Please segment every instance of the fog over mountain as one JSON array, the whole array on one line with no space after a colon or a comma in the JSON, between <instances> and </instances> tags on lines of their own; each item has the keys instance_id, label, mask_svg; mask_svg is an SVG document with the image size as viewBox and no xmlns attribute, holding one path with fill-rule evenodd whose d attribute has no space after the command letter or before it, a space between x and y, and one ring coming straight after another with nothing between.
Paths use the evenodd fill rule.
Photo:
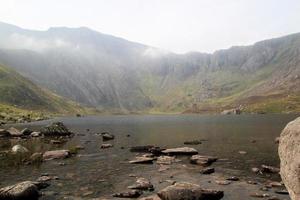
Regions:
<instances>
[{"instance_id":1,"label":"fog over mountain","mask_svg":"<svg viewBox=\"0 0 300 200\"><path fill-rule=\"evenodd\" d=\"M56 27L43 31L26 30L6 23L0 23L0 63L10 66L40 86L44 87L60 95L89 106L93 106L105 110L130 112L151 110L167 112L191 112L206 111L242 105L246 107L252 106L251 109L260 109L272 96L272 101L268 104L283 102L282 106L289 106L292 110L298 105L300 88L300 34L295 34L280 38L259 42L251 46L233 47L229 49L217 51L212 54L193 52L185 54L176 54L113 36L102 34L85 27L77 28Z\"/></svg>"}]
</instances>

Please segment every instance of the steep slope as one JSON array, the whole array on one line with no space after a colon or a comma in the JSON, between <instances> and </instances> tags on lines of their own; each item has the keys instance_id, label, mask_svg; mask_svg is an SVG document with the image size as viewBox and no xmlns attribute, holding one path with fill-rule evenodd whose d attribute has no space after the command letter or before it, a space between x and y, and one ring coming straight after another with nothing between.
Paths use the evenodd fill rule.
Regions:
<instances>
[{"instance_id":1,"label":"steep slope","mask_svg":"<svg viewBox=\"0 0 300 200\"><path fill-rule=\"evenodd\" d=\"M84 108L75 103L62 98L46 90L40 88L27 79L23 77L19 74L13 70L5 66L0 64L0 109L3 113L3 110L11 109L11 112L17 111L21 113L23 111L30 110L38 112L53 113L74 113L84 111Z\"/></svg>"},{"instance_id":2,"label":"steep slope","mask_svg":"<svg viewBox=\"0 0 300 200\"><path fill-rule=\"evenodd\" d=\"M211 54L193 52L185 54L176 54L108 35L102 34L87 28L51 28L46 31L37 31L27 30L0 22L0 62L11 66L20 73L34 82L58 94L89 106L93 106L106 111L137 112L209 112L239 106L250 112L281 112L300 111L299 105L300 89L299 85L300 69L299 61L300 57L300 34L295 34L280 38L263 41L250 46L233 47L226 50L221 50Z\"/></svg>"}]
</instances>

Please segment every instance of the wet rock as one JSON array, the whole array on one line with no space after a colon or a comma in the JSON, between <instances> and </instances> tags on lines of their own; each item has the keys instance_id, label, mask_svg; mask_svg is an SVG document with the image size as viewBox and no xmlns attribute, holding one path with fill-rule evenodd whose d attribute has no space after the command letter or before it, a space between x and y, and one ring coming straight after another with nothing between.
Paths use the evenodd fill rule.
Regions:
<instances>
[{"instance_id":1,"label":"wet rock","mask_svg":"<svg viewBox=\"0 0 300 200\"><path fill-rule=\"evenodd\" d=\"M148 179L142 178L138 178L135 184L127 187L129 188L127 189L131 189L146 190L150 190L150 191L154 190L154 188L152 184Z\"/></svg>"},{"instance_id":2,"label":"wet rock","mask_svg":"<svg viewBox=\"0 0 300 200\"><path fill-rule=\"evenodd\" d=\"M175 162L175 157L167 156L159 156L157 159L157 164L161 164L168 165L173 164L171 163Z\"/></svg>"},{"instance_id":3,"label":"wet rock","mask_svg":"<svg viewBox=\"0 0 300 200\"><path fill-rule=\"evenodd\" d=\"M11 152L15 154L18 153L28 153L29 151L29 150L21 145L18 144L18 145L13 146L11 150Z\"/></svg>"},{"instance_id":4,"label":"wet rock","mask_svg":"<svg viewBox=\"0 0 300 200\"><path fill-rule=\"evenodd\" d=\"M10 135L10 134L7 130L3 129L0 129L0 138L3 137L9 137Z\"/></svg>"},{"instance_id":5,"label":"wet rock","mask_svg":"<svg viewBox=\"0 0 300 200\"><path fill-rule=\"evenodd\" d=\"M115 136L107 132L105 132L101 133L101 134L103 141L112 140L116 137Z\"/></svg>"},{"instance_id":6,"label":"wet rock","mask_svg":"<svg viewBox=\"0 0 300 200\"><path fill-rule=\"evenodd\" d=\"M184 144L187 145L197 145L202 144L202 142L198 140L194 140L190 141L185 141Z\"/></svg>"},{"instance_id":7,"label":"wet rock","mask_svg":"<svg viewBox=\"0 0 300 200\"><path fill-rule=\"evenodd\" d=\"M110 144L106 143L108 144L102 144L100 148L103 149L113 147L113 146L114 145Z\"/></svg>"},{"instance_id":8,"label":"wet rock","mask_svg":"<svg viewBox=\"0 0 300 200\"><path fill-rule=\"evenodd\" d=\"M281 187L284 185L282 183L274 181L272 181L267 183L266 182L266 187Z\"/></svg>"},{"instance_id":9,"label":"wet rock","mask_svg":"<svg viewBox=\"0 0 300 200\"><path fill-rule=\"evenodd\" d=\"M24 128L21 132L22 134L27 136L31 134L33 131L27 128Z\"/></svg>"},{"instance_id":10,"label":"wet rock","mask_svg":"<svg viewBox=\"0 0 300 200\"><path fill-rule=\"evenodd\" d=\"M19 137L23 136L22 132L17 129L13 127L9 128L7 131L9 132L10 136L15 137Z\"/></svg>"},{"instance_id":11,"label":"wet rock","mask_svg":"<svg viewBox=\"0 0 300 200\"><path fill-rule=\"evenodd\" d=\"M32 137L40 137L41 136L41 132L33 132L29 135Z\"/></svg>"},{"instance_id":12,"label":"wet rock","mask_svg":"<svg viewBox=\"0 0 300 200\"><path fill-rule=\"evenodd\" d=\"M280 137L276 137L274 142L277 144L281 143L280 142Z\"/></svg>"},{"instance_id":13,"label":"wet rock","mask_svg":"<svg viewBox=\"0 0 300 200\"><path fill-rule=\"evenodd\" d=\"M46 136L69 136L73 134L62 122L55 122L41 129L41 133Z\"/></svg>"},{"instance_id":14,"label":"wet rock","mask_svg":"<svg viewBox=\"0 0 300 200\"><path fill-rule=\"evenodd\" d=\"M70 157L71 154L70 153L68 150L56 150L52 151L46 151L43 155L43 160L61 159L67 158Z\"/></svg>"},{"instance_id":15,"label":"wet rock","mask_svg":"<svg viewBox=\"0 0 300 200\"><path fill-rule=\"evenodd\" d=\"M279 173L280 169L272 166L263 165L262 164L261 169L262 167L261 172L266 173Z\"/></svg>"},{"instance_id":16,"label":"wet rock","mask_svg":"<svg viewBox=\"0 0 300 200\"><path fill-rule=\"evenodd\" d=\"M163 150L166 150L164 148L156 147L151 147L151 149L150 147L148 151L154 155L157 156L161 155Z\"/></svg>"},{"instance_id":17,"label":"wet rock","mask_svg":"<svg viewBox=\"0 0 300 200\"><path fill-rule=\"evenodd\" d=\"M231 181L225 180L216 180L215 182L219 185L227 185L231 184Z\"/></svg>"},{"instance_id":18,"label":"wet rock","mask_svg":"<svg viewBox=\"0 0 300 200\"><path fill-rule=\"evenodd\" d=\"M300 167L300 129L300 117L299 117L288 124L281 133L279 147L279 154L281 162L280 167L280 174L283 181L289 193L292 200L296 200L300 199Z\"/></svg>"},{"instance_id":19,"label":"wet rock","mask_svg":"<svg viewBox=\"0 0 300 200\"><path fill-rule=\"evenodd\" d=\"M208 168L204 168L200 170L200 173L203 174L211 174L215 172L215 169L211 167L206 167Z\"/></svg>"},{"instance_id":20,"label":"wet rock","mask_svg":"<svg viewBox=\"0 0 300 200\"><path fill-rule=\"evenodd\" d=\"M265 198L271 196L269 194L265 193L254 193L250 194L251 197L260 198Z\"/></svg>"},{"instance_id":21,"label":"wet rock","mask_svg":"<svg viewBox=\"0 0 300 200\"><path fill-rule=\"evenodd\" d=\"M212 163L217 161L218 158L217 157L209 156L197 155L193 155L190 160L191 163L194 164L200 165L203 166L208 166L212 164Z\"/></svg>"},{"instance_id":22,"label":"wet rock","mask_svg":"<svg viewBox=\"0 0 300 200\"><path fill-rule=\"evenodd\" d=\"M3 200L37 200L39 197L38 187L35 182L27 181L19 183L18 183L14 185L8 186L0 189L0 199Z\"/></svg>"},{"instance_id":23,"label":"wet rock","mask_svg":"<svg viewBox=\"0 0 300 200\"><path fill-rule=\"evenodd\" d=\"M183 182L179 182L181 183L176 183L158 192L157 195L163 200L209 200L217 200L222 199L224 195L223 191L211 190L202 189L199 185Z\"/></svg>"},{"instance_id":24,"label":"wet rock","mask_svg":"<svg viewBox=\"0 0 300 200\"><path fill-rule=\"evenodd\" d=\"M142 157L137 157L133 160L129 161L129 163L134 164L149 164L153 163L154 158L149 157L145 157L141 156Z\"/></svg>"},{"instance_id":25,"label":"wet rock","mask_svg":"<svg viewBox=\"0 0 300 200\"><path fill-rule=\"evenodd\" d=\"M193 155L198 154L198 151L196 149L188 147L181 147L177 148L173 148L167 149L162 151L162 153L166 154L175 155Z\"/></svg>"},{"instance_id":26,"label":"wet rock","mask_svg":"<svg viewBox=\"0 0 300 200\"><path fill-rule=\"evenodd\" d=\"M142 192L139 190L132 190L124 192L121 193L117 193L113 194L113 197L124 198L138 198L141 194L142 196Z\"/></svg>"},{"instance_id":27,"label":"wet rock","mask_svg":"<svg viewBox=\"0 0 300 200\"><path fill-rule=\"evenodd\" d=\"M39 163L43 161L43 154L41 153L35 153L31 155L29 159L31 163Z\"/></svg>"},{"instance_id":28,"label":"wet rock","mask_svg":"<svg viewBox=\"0 0 300 200\"><path fill-rule=\"evenodd\" d=\"M226 178L226 180L233 181L239 181L239 178L235 176L230 177Z\"/></svg>"}]
</instances>

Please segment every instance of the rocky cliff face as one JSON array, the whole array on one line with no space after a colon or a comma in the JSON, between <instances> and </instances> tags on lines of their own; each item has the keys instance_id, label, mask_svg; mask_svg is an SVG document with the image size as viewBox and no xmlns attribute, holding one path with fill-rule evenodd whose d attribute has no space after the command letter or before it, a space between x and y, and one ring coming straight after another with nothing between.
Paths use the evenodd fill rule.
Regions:
<instances>
[{"instance_id":1,"label":"rocky cliff face","mask_svg":"<svg viewBox=\"0 0 300 200\"><path fill-rule=\"evenodd\" d=\"M292 200L300 200L300 117L295 120L289 123L282 132L280 138L279 150L279 154L281 162L281 167L280 172L282 179L290 194Z\"/></svg>"},{"instance_id":2,"label":"rocky cliff face","mask_svg":"<svg viewBox=\"0 0 300 200\"><path fill-rule=\"evenodd\" d=\"M269 40L257 43L252 46L238 47L233 47L227 50L221 50L211 54L206 54L194 52L180 55L162 51L158 49L94 31L87 28L52 28L46 31L37 31L25 30L8 24L0 23L0 62L11 66L19 72L39 85L46 87L54 92L78 102L107 110L137 111L153 109L164 111L184 111L197 104L200 109L204 106L213 107L246 105L259 102L265 103L268 98L274 95L280 100L290 95L298 97L300 80L300 33L281 38ZM297 106L288 104L291 110L298 110Z\"/></svg>"}]
</instances>

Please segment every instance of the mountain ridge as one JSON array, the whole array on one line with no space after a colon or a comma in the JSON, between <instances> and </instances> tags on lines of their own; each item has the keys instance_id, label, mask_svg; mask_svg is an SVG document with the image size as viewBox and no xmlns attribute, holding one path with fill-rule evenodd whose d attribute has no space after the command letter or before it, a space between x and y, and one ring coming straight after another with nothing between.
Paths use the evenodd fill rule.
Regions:
<instances>
[{"instance_id":1,"label":"mountain ridge","mask_svg":"<svg viewBox=\"0 0 300 200\"><path fill-rule=\"evenodd\" d=\"M195 112L212 109L219 112L220 109L242 105L250 112L257 112L267 106L262 105L258 106L257 102L264 102L267 96L276 94L276 101L280 95L284 100L289 93L293 96L299 96L298 79L295 75L300 75L299 69L300 47L300 32L283 37L261 41L249 46L235 46L225 50L220 50L210 54L206 53L192 52L184 54L176 54L116 37L99 33L90 29L83 28L58 30L54 28L50 31L43 31L42 36L36 36L34 31L22 38L23 43L17 43L12 39L22 32L14 31L7 35L3 34L0 38L0 60L13 68L37 84L47 88L56 93L88 106L94 106L101 110L108 110L130 112L144 111L149 112ZM293 108L289 109L282 108L273 110L277 112L289 112L300 108L293 103ZM0 34L6 28L0 25ZM10 49L2 48L6 46L15 47ZM28 47L26 51L22 47Z\"/></svg>"}]
</instances>

